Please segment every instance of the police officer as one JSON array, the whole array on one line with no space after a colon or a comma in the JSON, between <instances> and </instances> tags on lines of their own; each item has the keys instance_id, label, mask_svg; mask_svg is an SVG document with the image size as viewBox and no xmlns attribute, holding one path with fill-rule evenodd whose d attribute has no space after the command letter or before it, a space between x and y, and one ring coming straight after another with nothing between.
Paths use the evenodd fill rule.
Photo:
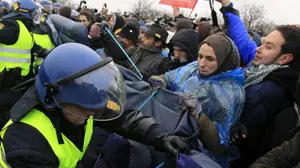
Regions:
<instances>
[{"instance_id":1,"label":"police officer","mask_svg":"<svg viewBox=\"0 0 300 168\"><path fill-rule=\"evenodd\" d=\"M0 112L0 125L3 124L3 121L8 114L6 114L16 101L22 96L22 92L10 92L11 88L21 83L34 76L32 65L34 61L34 57L31 56L34 51L34 40L30 31L34 29L34 27L40 23L42 15L41 10L37 4L32 0L17 0L13 6L13 12L3 17L0 23Z\"/></svg>"},{"instance_id":2,"label":"police officer","mask_svg":"<svg viewBox=\"0 0 300 168\"><path fill-rule=\"evenodd\" d=\"M51 1L47 0L43 0L39 2L41 3L40 4L43 6L43 10L41 11L43 11L43 15L46 17L50 14L52 13L53 8L52 4L53 5Z\"/></svg>"},{"instance_id":3,"label":"police officer","mask_svg":"<svg viewBox=\"0 0 300 168\"><path fill-rule=\"evenodd\" d=\"M55 14L59 14L59 11L62 6L61 3L57 2L53 4L53 9L52 13Z\"/></svg>"},{"instance_id":4,"label":"police officer","mask_svg":"<svg viewBox=\"0 0 300 168\"><path fill-rule=\"evenodd\" d=\"M64 168L85 167L84 162L86 150L94 139L95 128L100 127L119 134L131 139L137 140L154 146L159 150L168 152L174 154L178 152L189 152L189 146L184 138L179 137L165 133L160 126L153 118L144 116L138 111L124 110L125 101L125 86L123 78L121 74L111 58L102 58L95 52L91 49L83 45L75 43L69 43L61 45L53 50L47 57L41 66L35 82L35 86L30 87L21 99L16 104L11 111L11 119L4 127L1 132L1 137L3 140L3 148L5 152L8 163L13 167L57 167Z\"/></svg>"}]
</instances>

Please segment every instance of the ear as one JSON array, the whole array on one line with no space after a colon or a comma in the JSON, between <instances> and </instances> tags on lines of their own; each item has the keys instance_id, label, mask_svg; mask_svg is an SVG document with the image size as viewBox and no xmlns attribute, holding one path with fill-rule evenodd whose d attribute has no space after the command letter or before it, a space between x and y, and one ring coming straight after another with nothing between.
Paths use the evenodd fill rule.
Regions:
<instances>
[{"instance_id":1,"label":"ear","mask_svg":"<svg viewBox=\"0 0 300 168\"><path fill-rule=\"evenodd\" d=\"M162 44L162 42L160 41L156 41L155 44L156 49L157 48L161 46Z\"/></svg>"},{"instance_id":2,"label":"ear","mask_svg":"<svg viewBox=\"0 0 300 168\"><path fill-rule=\"evenodd\" d=\"M276 62L277 64L281 65L285 65L291 62L294 58L295 57L291 54L284 54L280 56Z\"/></svg>"}]
</instances>

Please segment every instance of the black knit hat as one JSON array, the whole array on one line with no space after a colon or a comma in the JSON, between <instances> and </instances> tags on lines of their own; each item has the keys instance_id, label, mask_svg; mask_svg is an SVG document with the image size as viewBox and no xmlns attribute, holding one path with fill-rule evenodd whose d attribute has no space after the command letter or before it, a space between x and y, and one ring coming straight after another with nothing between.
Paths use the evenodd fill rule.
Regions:
<instances>
[{"instance_id":1,"label":"black knit hat","mask_svg":"<svg viewBox=\"0 0 300 168\"><path fill-rule=\"evenodd\" d=\"M125 38L132 41L133 43L137 43L139 35L139 30L135 24L129 23L127 24L126 24L118 34L121 38Z\"/></svg>"},{"instance_id":2,"label":"black knit hat","mask_svg":"<svg viewBox=\"0 0 300 168\"><path fill-rule=\"evenodd\" d=\"M147 34L153 36L158 39L164 43L166 43L168 36L168 32L166 30L161 27L157 25L153 24L154 25L151 25L149 29L145 32Z\"/></svg>"}]
</instances>

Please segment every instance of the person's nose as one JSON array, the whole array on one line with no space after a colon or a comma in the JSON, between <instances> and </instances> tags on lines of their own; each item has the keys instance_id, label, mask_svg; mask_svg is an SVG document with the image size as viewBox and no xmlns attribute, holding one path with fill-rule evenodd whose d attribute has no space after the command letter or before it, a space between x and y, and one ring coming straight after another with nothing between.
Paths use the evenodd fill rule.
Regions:
<instances>
[{"instance_id":1,"label":"person's nose","mask_svg":"<svg viewBox=\"0 0 300 168\"><path fill-rule=\"evenodd\" d=\"M257 47L256 50L257 53L261 53L261 50L263 46L262 44L261 46Z\"/></svg>"},{"instance_id":2,"label":"person's nose","mask_svg":"<svg viewBox=\"0 0 300 168\"><path fill-rule=\"evenodd\" d=\"M201 60L200 58L199 65L202 69L203 68L206 66L206 62L204 58L202 58Z\"/></svg>"}]
</instances>

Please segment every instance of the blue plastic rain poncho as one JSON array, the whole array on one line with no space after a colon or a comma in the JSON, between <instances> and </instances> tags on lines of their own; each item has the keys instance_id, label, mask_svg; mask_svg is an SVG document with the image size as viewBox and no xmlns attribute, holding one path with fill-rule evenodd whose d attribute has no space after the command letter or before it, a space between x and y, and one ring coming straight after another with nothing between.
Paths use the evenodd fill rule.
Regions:
<instances>
[{"instance_id":1,"label":"blue plastic rain poncho","mask_svg":"<svg viewBox=\"0 0 300 168\"><path fill-rule=\"evenodd\" d=\"M177 92L192 93L196 95L200 104L201 109L206 115L216 126L218 130L220 139L222 144L227 146L229 139L230 127L236 123L240 116L244 104L245 98L245 93L243 88L244 78L243 72L241 68L236 69L225 72L211 77L205 78L200 77L198 66L198 62L193 62L185 66L170 72L166 73L167 84L171 91Z\"/></svg>"}]
</instances>

